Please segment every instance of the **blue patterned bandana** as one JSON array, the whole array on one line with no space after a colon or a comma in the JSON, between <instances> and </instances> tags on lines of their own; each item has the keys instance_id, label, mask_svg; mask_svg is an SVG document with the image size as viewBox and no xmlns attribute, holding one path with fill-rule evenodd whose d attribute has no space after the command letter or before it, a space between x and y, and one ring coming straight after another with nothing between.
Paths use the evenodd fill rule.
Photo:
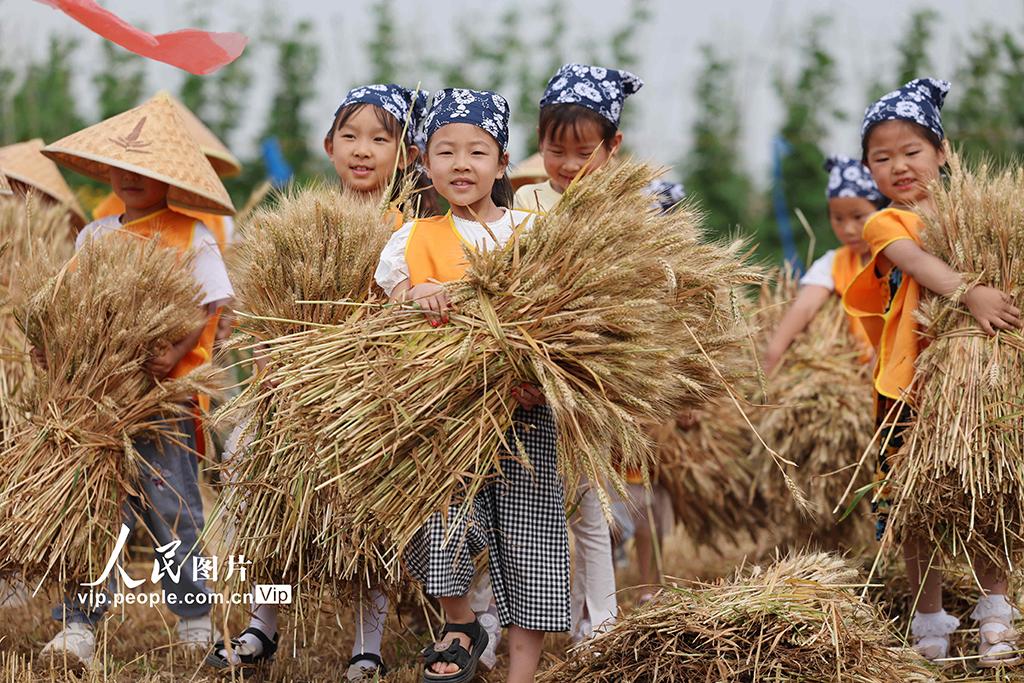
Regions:
<instances>
[{"instance_id":1,"label":"blue patterned bandana","mask_svg":"<svg viewBox=\"0 0 1024 683\"><path fill-rule=\"evenodd\" d=\"M435 93L431 107L424 122L424 134L428 141L436 131L447 124L458 123L467 123L480 127L494 137L502 152L506 152L509 136L509 121L510 111L508 103L501 95L488 91L476 91L467 89L447 88Z\"/></svg>"},{"instance_id":2,"label":"blue patterned bandana","mask_svg":"<svg viewBox=\"0 0 1024 683\"><path fill-rule=\"evenodd\" d=\"M658 213L667 213L675 209L679 202L683 200L686 196L685 190L683 185L656 179L646 186L642 191L653 199L651 210Z\"/></svg>"},{"instance_id":3,"label":"blue patterned bandana","mask_svg":"<svg viewBox=\"0 0 1024 683\"><path fill-rule=\"evenodd\" d=\"M597 112L617 127L619 123L623 103L626 97L635 93L643 86L643 81L635 75L627 71L571 63L562 66L550 80L540 102L541 109L549 105L567 103L583 105Z\"/></svg>"},{"instance_id":4,"label":"blue patterned bandana","mask_svg":"<svg viewBox=\"0 0 1024 683\"><path fill-rule=\"evenodd\" d=\"M342 109L355 103L366 103L376 105L394 116L404 126L408 120L406 136L408 142L414 142L426 112L428 95L424 90L413 90L394 84L376 84L360 87L350 90L335 113L335 118Z\"/></svg>"},{"instance_id":5,"label":"blue patterned bandana","mask_svg":"<svg viewBox=\"0 0 1024 683\"><path fill-rule=\"evenodd\" d=\"M854 160L844 155L833 155L826 160L823 167L825 171L830 173L826 193L828 199L852 197L860 197L875 203L883 197L869 171L860 160Z\"/></svg>"},{"instance_id":6,"label":"blue patterned bandana","mask_svg":"<svg viewBox=\"0 0 1024 683\"><path fill-rule=\"evenodd\" d=\"M866 110L862 127L862 141L872 126L884 121L897 119L912 121L934 132L940 140L945 137L940 117L940 112L951 83L937 79L929 78L912 80L901 88L883 96Z\"/></svg>"}]
</instances>

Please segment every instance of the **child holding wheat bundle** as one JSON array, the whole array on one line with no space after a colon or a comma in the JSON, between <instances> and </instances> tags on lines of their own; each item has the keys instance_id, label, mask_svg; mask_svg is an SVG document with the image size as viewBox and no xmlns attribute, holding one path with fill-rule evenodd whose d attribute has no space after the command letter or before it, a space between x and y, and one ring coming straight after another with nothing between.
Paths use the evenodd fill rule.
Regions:
<instances>
[{"instance_id":1,"label":"child holding wheat bundle","mask_svg":"<svg viewBox=\"0 0 1024 683\"><path fill-rule=\"evenodd\" d=\"M490 546L490 570L499 618L510 630L510 683L532 681L538 665L545 632L569 630L569 552L562 483L557 473L555 421L541 394L534 388L523 384L515 393L520 406L515 412L506 442L525 449L531 468L512 454L502 458L501 471L476 499L469 524L456 503L445 513L437 511L410 544L406 556L408 571L423 584L424 592L439 599L447 619L440 642L425 648L424 683L470 681L489 639L472 609L468 593L474 572L472 557ZM492 249L501 246L519 225L532 218L528 213L511 211L512 187L506 175L509 107L497 93L448 88L437 93L423 126L427 139L426 168L436 190L452 205L448 215L406 223L388 242L376 274L377 281L394 300L418 302L435 327L445 323L448 313L448 293L442 283L460 279L467 268L463 247Z\"/></svg>"},{"instance_id":2,"label":"child holding wheat bundle","mask_svg":"<svg viewBox=\"0 0 1024 683\"><path fill-rule=\"evenodd\" d=\"M338 299L358 294L341 290L334 282L349 270L359 272L352 259L337 259L325 266L322 252L330 254L357 236L345 234L353 226L330 222L352 200L367 204L364 213L372 215L384 200L394 205L409 175L418 184L420 177L416 164L420 151L413 141L426 111L427 93L393 84L373 84L350 89L335 113L323 147L338 176L340 186L306 188L295 195L283 197L271 215L259 214L240 253L240 265L235 274L240 298L249 315L273 317L278 325L272 330L252 331L258 337L272 336L332 320L344 306L328 303L308 304L309 320L297 320L282 331L279 318L288 314L275 308L266 295L268 276L263 260L270 257L281 271L314 272L322 289L312 292L300 277L284 286L287 277L274 277L269 296L283 296L291 306L293 299ZM277 605L261 604L254 588L254 603L248 628L230 641L230 650L220 641L206 659L206 664L221 671L235 666L244 676L274 657L279 644ZM356 635L346 677L350 681L369 680L387 673L380 651L387 614L388 599L378 586L368 586L356 599ZM256 427L241 425L234 429L225 458L233 482L244 491L251 484L252 462L253 438ZM395 223L402 225L402 213L415 216L414 205L425 198L422 194L393 209L384 220L388 227L373 219L362 228L378 237L376 249L366 251L367 273L371 273L375 257ZM232 535L251 536L247 519L232 529ZM318 232L320 220L328 223L327 236ZM267 358L257 357L257 368L263 373ZM257 517L267 511L251 510L243 514ZM305 241L304 247L288 248Z\"/></svg>"},{"instance_id":3,"label":"child holding wheat bundle","mask_svg":"<svg viewBox=\"0 0 1024 683\"><path fill-rule=\"evenodd\" d=\"M874 376L877 399L876 418L882 428L877 477L881 481L890 476L891 457L901 448L907 425L915 419L914 408L927 397L913 395L916 362L922 349L917 312L922 287L941 296L960 299L986 334L1021 327L1020 312L1005 292L969 280L922 247L921 234L924 224L918 212L934 213L935 207L929 191L946 161L940 111L950 84L937 79L915 79L867 108L862 128L863 158L883 194L892 200L890 207L872 216L864 227L864 239L871 246L872 260L848 288L843 302L852 315L883 320L883 327ZM949 653L949 636L960 623L943 609L941 575L931 567L932 547L925 539L908 531L902 541L912 595L919 595L911 629L915 649L930 660L944 659ZM1007 576L987 558L976 556L974 569L983 594L971 616L979 622L980 641L978 667L1010 666L1020 662L1012 627L1013 609L1007 599ZM878 491L875 506L880 515L878 536L881 541L888 515L888 491ZM977 556L976 548L967 547L968 552Z\"/></svg>"},{"instance_id":4,"label":"child holding wheat bundle","mask_svg":"<svg viewBox=\"0 0 1024 683\"><path fill-rule=\"evenodd\" d=\"M141 238L155 239L163 249L184 254L192 265L192 274L199 287L200 324L182 338L169 340L165 351L146 360L141 369L155 384L184 377L210 360L219 306L234 295L214 237L202 223L177 212L170 205L225 214L234 213L227 193L169 101L159 98L45 147L42 152L57 163L110 185L126 207L123 215L107 217L89 224L78 236L77 246L84 249L86 242L120 236L130 240ZM125 525L134 526L136 515L144 520L157 547L180 541L171 551L179 574L173 580L170 572L164 575L163 590L178 597L167 605L179 618L177 629L181 640L203 648L216 639L209 617L210 602L200 598L208 592L204 581L193 574L191 558L197 551L198 532L204 525L199 491L195 436L192 419L184 419L162 432L135 440L132 446L144 462L135 493L123 510ZM106 603L83 604L74 596L53 609L53 617L65 626L43 649L43 656L88 665L96 649L93 628L104 614ZM50 358L38 347L32 355L45 366Z\"/></svg>"}]
</instances>

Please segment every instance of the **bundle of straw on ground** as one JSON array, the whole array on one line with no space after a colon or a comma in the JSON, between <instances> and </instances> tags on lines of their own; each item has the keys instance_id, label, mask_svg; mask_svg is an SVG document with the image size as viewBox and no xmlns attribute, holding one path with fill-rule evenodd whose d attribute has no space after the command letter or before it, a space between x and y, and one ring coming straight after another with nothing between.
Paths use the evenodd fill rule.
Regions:
<instances>
[{"instance_id":1,"label":"bundle of straw on ground","mask_svg":"<svg viewBox=\"0 0 1024 683\"><path fill-rule=\"evenodd\" d=\"M815 513L808 517L792 501L786 482L779 477L773 459L766 457L761 441L755 441L752 457L758 460L757 485L774 523L776 540L781 544L801 546L809 540L828 549L853 548L871 540L872 525L865 500L847 518L839 522L852 498L847 496L840 511L833 513L855 477L854 490L870 483L874 467L873 453L865 456L875 430L871 364L865 362L865 350L851 333L847 316L838 297L831 297L803 332L798 335L780 361L772 377L767 379L768 391L762 402L778 407L761 409L755 423L760 437L797 466L785 468L793 479L807 494ZM756 312L765 345L800 289L793 269L787 266L777 271L773 283L762 285Z\"/></svg>"},{"instance_id":2,"label":"bundle of straw on ground","mask_svg":"<svg viewBox=\"0 0 1024 683\"><path fill-rule=\"evenodd\" d=\"M717 399L701 409L702 416L699 422L684 428L675 419L651 426L651 435L658 448L657 462L652 479L666 488L671 497L676 520L696 543L719 549L723 540L733 544L755 539L765 527L765 505L754 483L749 455L753 439L750 427L734 404Z\"/></svg>"},{"instance_id":3,"label":"bundle of straw on ground","mask_svg":"<svg viewBox=\"0 0 1024 683\"><path fill-rule=\"evenodd\" d=\"M317 466L318 435L296 431L289 421L296 408L287 390L269 392L263 377L255 377L242 393L220 409L215 417L217 423L241 426L234 437L242 446L237 459L228 463L222 481L228 482L228 495L223 496L224 512L210 531L231 541L223 553L259 559L259 575L276 583L287 578L316 594L326 588L337 594L346 591L346 579L358 579L363 586L398 577L373 577L353 560L352 546L361 544L360 529L349 522L345 496L336 482L316 492L314 488L325 480ZM380 254L395 226L382 200L367 199L334 186L317 185L290 190L276 197L270 206L255 209L250 222L242 227L243 240L229 261L239 309L237 347L271 349L294 334L324 325L351 325L367 300L384 300L372 277ZM268 373L282 379L291 371L277 366Z\"/></svg>"},{"instance_id":4,"label":"bundle of straw on ground","mask_svg":"<svg viewBox=\"0 0 1024 683\"><path fill-rule=\"evenodd\" d=\"M13 298L19 295L20 283L17 273L27 265L42 259L62 262L71 256L74 245L71 235L71 216L65 207L41 201L37 195L31 194L27 197L0 197L0 289L4 297L0 310L0 423L6 431L21 415L11 403L17 400L23 383L34 377L34 370L29 360L26 340L13 315Z\"/></svg>"},{"instance_id":5,"label":"bundle of straw on ground","mask_svg":"<svg viewBox=\"0 0 1024 683\"><path fill-rule=\"evenodd\" d=\"M982 558L1007 571L1015 570L1024 546L1024 341L1019 330L1000 332L989 338L959 299L967 285L947 299L923 290L919 317L929 345L917 358L915 388L917 418L892 466L894 508L890 517L890 533L898 537L910 533L930 539L954 557L969 548L974 558ZM1002 171L987 165L968 168L957 154L949 153L949 179L929 189L937 209L923 215L927 227L922 237L926 250L942 259L971 284L979 282L1004 291L1019 307L1024 275L1024 169L1019 166Z\"/></svg>"},{"instance_id":6,"label":"bundle of straw on ground","mask_svg":"<svg viewBox=\"0 0 1024 683\"><path fill-rule=\"evenodd\" d=\"M869 605L859 600L851 589L862 577L846 562L828 553L792 556L766 568L756 567L738 571L734 578L713 584L696 583L663 590L658 599L618 622L610 631L599 633L542 676L544 683L564 683L714 681L725 683L753 683L761 681L812 683L889 683L893 681L941 681L923 665L924 661L908 648L892 646L898 640L886 621Z\"/></svg>"},{"instance_id":7,"label":"bundle of straw on ground","mask_svg":"<svg viewBox=\"0 0 1024 683\"><path fill-rule=\"evenodd\" d=\"M448 286L454 308L449 324L435 330L413 306L364 307L360 324L314 330L273 345L268 351L282 381L272 390L294 401L290 415L279 411L264 429L320 438L321 467L357 504L355 522L379 521L372 537L389 537L400 551L430 515L445 508L457 495L469 505L499 460L499 450L513 413L512 388L525 381L541 386L560 429L559 462L568 482L581 475L622 488L609 453L622 453L627 465L648 468L653 452L641 421L675 412L681 405L697 405L725 391L713 359L744 340L727 295L730 288L759 281L759 270L745 263L742 243L721 244L702 241L698 216L687 208L668 215L653 215L641 190L658 174L650 167L627 162L612 170L591 174L567 190L558 206L527 230L518 230L504 249L467 252L467 277Z\"/></svg>"},{"instance_id":8,"label":"bundle of straw on ground","mask_svg":"<svg viewBox=\"0 0 1024 683\"><path fill-rule=\"evenodd\" d=\"M7 433L0 461L0 569L18 569L28 580L48 575L52 580L71 581L97 577L111 555L120 526L122 505L135 486L142 462L131 440L163 434L174 439L174 418L191 419L190 397L216 392L208 365L180 378L155 383L143 374L142 363L201 325L205 319L199 305L199 289L192 275L190 260L151 241L132 237L91 240L64 268L32 262L22 272L24 295L15 312L29 342L45 352L49 370L37 372L37 379L24 389L17 409L25 416Z\"/></svg>"}]
</instances>

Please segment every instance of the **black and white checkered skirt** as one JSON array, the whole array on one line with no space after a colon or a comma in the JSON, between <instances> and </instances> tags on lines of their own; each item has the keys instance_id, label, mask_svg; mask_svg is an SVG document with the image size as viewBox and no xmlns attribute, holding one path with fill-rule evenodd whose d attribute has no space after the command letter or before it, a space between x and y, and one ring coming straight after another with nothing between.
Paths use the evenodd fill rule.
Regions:
<instances>
[{"instance_id":1,"label":"black and white checkered skirt","mask_svg":"<svg viewBox=\"0 0 1024 683\"><path fill-rule=\"evenodd\" d=\"M493 479L477 496L470 515L460 518L458 504L449 507L447 523L442 513L436 513L411 541L405 555L407 570L422 584L426 594L438 597L453 597L467 594L475 573L472 559L489 546L489 569L500 622L504 627L513 624L531 630L561 632L570 630L570 558L562 479L557 472L557 431L551 411L544 405L529 410L517 409L513 416L516 435L526 451L532 470L502 451L500 473L492 471ZM516 441L509 430L505 440L514 448ZM446 527L449 541L444 543Z\"/></svg>"}]
</instances>

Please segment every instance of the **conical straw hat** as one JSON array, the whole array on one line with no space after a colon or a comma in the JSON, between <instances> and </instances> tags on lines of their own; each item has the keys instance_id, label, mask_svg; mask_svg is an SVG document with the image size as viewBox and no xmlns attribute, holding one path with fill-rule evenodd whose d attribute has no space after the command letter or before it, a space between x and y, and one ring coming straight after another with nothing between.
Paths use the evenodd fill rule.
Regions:
<instances>
[{"instance_id":1,"label":"conical straw hat","mask_svg":"<svg viewBox=\"0 0 1024 683\"><path fill-rule=\"evenodd\" d=\"M104 183L110 184L110 167L116 167L167 183L170 187L166 200L170 206L221 215L234 215L234 210L227 192L216 173L168 97L159 96L138 107L77 132L43 148L42 153L60 165Z\"/></svg>"},{"instance_id":2,"label":"conical straw hat","mask_svg":"<svg viewBox=\"0 0 1024 683\"><path fill-rule=\"evenodd\" d=\"M8 195L12 194L12 191L4 173L2 167L0 167L0 195Z\"/></svg>"},{"instance_id":3,"label":"conical straw hat","mask_svg":"<svg viewBox=\"0 0 1024 683\"><path fill-rule=\"evenodd\" d=\"M515 166L514 170L509 176L510 181L516 189L523 185L541 182L549 177L545 169L542 157L538 152L530 157Z\"/></svg>"},{"instance_id":4,"label":"conical straw hat","mask_svg":"<svg viewBox=\"0 0 1024 683\"><path fill-rule=\"evenodd\" d=\"M237 176L242 172L242 166L240 162L230 151L227 147L197 116L175 97L166 91L160 91L155 95L154 99L165 96L174 104L185 123L186 127L199 144L203 152L211 163L220 178L227 178Z\"/></svg>"},{"instance_id":5,"label":"conical straw hat","mask_svg":"<svg viewBox=\"0 0 1024 683\"><path fill-rule=\"evenodd\" d=\"M83 227L88 221L78 201L56 164L42 155L40 151L44 146L44 142L38 138L25 142L17 143L0 148L0 163L3 167L3 173L10 179L27 185L45 194L57 202L66 205L76 221L78 229Z\"/></svg>"}]
</instances>

